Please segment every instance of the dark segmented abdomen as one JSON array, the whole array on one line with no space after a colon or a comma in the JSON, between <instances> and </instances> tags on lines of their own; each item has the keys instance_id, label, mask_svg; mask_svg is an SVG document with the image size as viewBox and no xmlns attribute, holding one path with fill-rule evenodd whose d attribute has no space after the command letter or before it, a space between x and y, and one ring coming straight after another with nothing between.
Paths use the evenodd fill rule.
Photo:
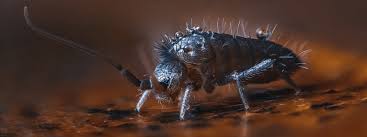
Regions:
<instances>
[{"instance_id":1,"label":"dark segmented abdomen","mask_svg":"<svg viewBox=\"0 0 367 137\"><path fill-rule=\"evenodd\" d=\"M219 34L215 33L214 37L210 43L213 50L215 54L214 68L215 76L217 80L219 85L223 85L228 83L222 83L225 76L235 71L243 71L259 63L263 60L268 59L271 54L277 54L278 56L282 55L286 55L290 53L293 55L290 50L270 41L267 41L249 38L238 37L234 38L232 35L224 34ZM276 74L273 69L268 71L264 73L263 76L259 76L259 77L249 81L249 82L254 83L266 83L275 80L279 77L277 72Z\"/></svg>"}]
</instances>

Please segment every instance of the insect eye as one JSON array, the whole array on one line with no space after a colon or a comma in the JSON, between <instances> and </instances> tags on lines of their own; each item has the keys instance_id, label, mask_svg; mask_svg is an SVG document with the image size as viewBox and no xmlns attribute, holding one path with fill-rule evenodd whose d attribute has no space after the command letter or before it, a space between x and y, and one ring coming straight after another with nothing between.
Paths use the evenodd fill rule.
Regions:
<instances>
[{"instance_id":1,"label":"insect eye","mask_svg":"<svg viewBox=\"0 0 367 137\"><path fill-rule=\"evenodd\" d=\"M191 49L193 48L185 47L187 48L183 48L183 50L186 54L187 53L193 50Z\"/></svg>"},{"instance_id":2,"label":"insect eye","mask_svg":"<svg viewBox=\"0 0 367 137\"><path fill-rule=\"evenodd\" d=\"M204 44L197 44L196 47L200 48L204 48Z\"/></svg>"},{"instance_id":3,"label":"insect eye","mask_svg":"<svg viewBox=\"0 0 367 137\"><path fill-rule=\"evenodd\" d=\"M159 84L165 88L169 87L168 86L168 84L164 82L159 82Z\"/></svg>"}]
</instances>

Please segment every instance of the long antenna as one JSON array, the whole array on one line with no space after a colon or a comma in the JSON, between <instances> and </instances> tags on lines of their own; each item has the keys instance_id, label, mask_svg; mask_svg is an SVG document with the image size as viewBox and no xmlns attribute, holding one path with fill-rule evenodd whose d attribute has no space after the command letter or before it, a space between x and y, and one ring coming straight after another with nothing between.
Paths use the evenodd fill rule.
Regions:
<instances>
[{"instance_id":1,"label":"long antenna","mask_svg":"<svg viewBox=\"0 0 367 137\"><path fill-rule=\"evenodd\" d=\"M83 45L79 44L67 39L61 37L50 33L35 26L32 22L29 15L29 3L31 3L27 0L25 0L24 13L25 20L27 25L35 32L42 36L59 42L70 48L76 49L77 50L90 56L96 57L101 59L105 62L111 65L115 68L132 83L136 86L139 87L140 85L140 80L135 77L137 76L135 76L121 65L116 63L110 58L96 51L86 47Z\"/></svg>"},{"instance_id":2,"label":"long antenna","mask_svg":"<svg viewBox=\"0 0 367 137\"><path fill-rule=\"evenodd\" d=\"M84 46L74 42L70 40L68 40L45 31L33 25L33 24L30 19L29 14L28 8L26 5L24 8L24 15L27 25L35 32L45 37L59 42L64 44L67 47L76 49L90 56L97 57L99 57L108 63L116 67L118 64L113 63L112 59L109 58L101 54L94 50L88 48Z\"/></svg>"}]
</instances>

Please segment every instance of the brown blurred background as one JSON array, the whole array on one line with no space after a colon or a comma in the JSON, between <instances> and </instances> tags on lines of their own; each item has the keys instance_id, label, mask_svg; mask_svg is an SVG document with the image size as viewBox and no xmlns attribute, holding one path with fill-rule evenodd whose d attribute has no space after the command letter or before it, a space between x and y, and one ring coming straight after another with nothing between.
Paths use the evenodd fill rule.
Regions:
<instances>
[{"instance_id":1,"label":"brown blurred background","mask_svg":"<svg viewBox=\"0 0 367 137\"><path fill-rule=\"evenodd\" d=\"M304 0L300 1L290 0L191 0L157 0L151 1L133 0L32 0L31 15L35 24L49 31L86 45L113 57L119 62L129 68L140 77L151 72L152 62L150 48L154 42L159 40L162 33L172 34L177 30L184 27L185 22L192 17L195 23L199 23L204 16L214 24L217 17L224 17L230 20L243 19L249 21L249 31L253 33L257 26L263 26L267 24L279 24L278 31L282 33L282 37L291 39L308 40L315 53L312 58L318 66L312 76L320 75L328 77L320 80L333 80L338 77L329 76L328 72L339 73L334 66L347 66L349 70L366 71L358 65L352 64L366 61L363 55L367 53L365 36L367 20L366 7L367 2L363 1L319 0ZM23 0L0 0L0 77L0 106L5 109L8 104L24 104L48 102L78 104L95 104L122 97L136 97L136 89L121 78L113 68L100 61L70 49L61 47L59 43L39 37L33 33L26 27L23 17ZM338 62L341 56L345 59L342 63ZM316 83L321 81L314 81L310 77L310 81ZM330 67L330 62L335 64Z\"/></svg>"}]
</instances>

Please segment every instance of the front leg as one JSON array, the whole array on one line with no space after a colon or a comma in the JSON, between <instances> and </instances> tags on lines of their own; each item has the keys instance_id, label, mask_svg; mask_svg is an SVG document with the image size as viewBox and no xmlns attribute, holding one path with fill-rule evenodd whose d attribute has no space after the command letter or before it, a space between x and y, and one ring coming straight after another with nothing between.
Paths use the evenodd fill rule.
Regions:
<instances>
[{"instance_id":1,"label":"front leg","mask_svg":"<svg viewBox=\"0 0 367 137\"><path fill-rule=\"evenodd\" d=\"M180 109L180 120L184 120L186 118L187 112L190 108L190 100L191 94L194 88L194 85L192 84L187 84L184 89L184 93L181 98Z\"/></svg>"},{"instance_id":2,"label":"front leg","mask_svg":"<svg viewBox=\"0 0 367 137\"><path fill-rule=\"evenodd\" d=\"M146 80L141 80L140 86L139 87L139 91L141 91L142 92L138 102L136 105L136 109L134 109L138 112L140 112L141 109L143 105L149 97L150 95L153 91L154 90L153 87L151 78L150 78Z\"/></svg>"},{"instance_id":3,"label":"front leg","mask_svg":"<svg viewBox=\"0 0 367 137\"><path fill-rule=\"evenodd\" d=\"M140 112L141 109L143 105L146 101L150 95L152 91L152 89L149 89L141 91L143 92L140 98L139 99L138 103L136 105L136 112Z\"/></svg>"},{"instance_id":4,"label":"front leg","mask_svg":"<svg viewBox=\"0 0 367 137\"><path fill-rule=\"evenodd\" d=\"M155 79L150 78L146 80L141 80L140 86L139 87L139 91L141 91L142 92L138 102L136 105L136 109L134 109L138 112L140 112L142 107L152 93L154 95L155 99L159 101L159 102L166 101L170 102L172 99L167 95L163 93L165 92L158 92L159 90L164 91L163 87L160 87L162 86L158 84L154 84L157 83Z\"/></svg>"}]
</instances>

